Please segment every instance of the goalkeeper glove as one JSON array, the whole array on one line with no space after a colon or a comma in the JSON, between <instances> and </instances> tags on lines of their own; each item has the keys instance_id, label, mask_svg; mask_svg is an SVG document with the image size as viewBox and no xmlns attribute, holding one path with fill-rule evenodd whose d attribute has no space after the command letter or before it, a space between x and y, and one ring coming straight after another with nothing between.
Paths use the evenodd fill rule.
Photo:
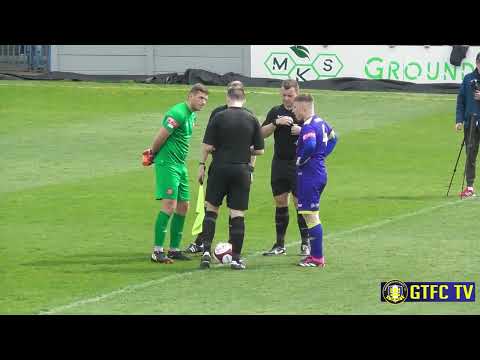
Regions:
<instances>
[{"instance_id":1,"label":"goalkeeper glove","mask_svg":"<svg viewBox=\"0 0 480 360\"><path fill-rule=\"evenodd\" d=\"M154 158L153 153L151 149L147 149L142 153L143 157L143 161L142 162L143 166L148 166L152 165Z\"/></svg>"}]
</instances>

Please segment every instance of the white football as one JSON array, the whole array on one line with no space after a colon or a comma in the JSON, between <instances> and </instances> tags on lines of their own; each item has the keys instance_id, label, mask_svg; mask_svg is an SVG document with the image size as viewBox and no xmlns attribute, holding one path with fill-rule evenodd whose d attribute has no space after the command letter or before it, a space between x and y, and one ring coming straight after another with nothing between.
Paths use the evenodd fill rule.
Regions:
<instances>
[{"instance_id":1,"label":"white football","mask_svg":"<svg viewBox=\"0 0 480 360\"><path fill-rule=\"evenodd\" d=\"M225 264L231 263L232 259L232 245L229 243L218 243L216 247L215 246L214 255L215 257L220 263Z\"/></svg>"}]
</instances>

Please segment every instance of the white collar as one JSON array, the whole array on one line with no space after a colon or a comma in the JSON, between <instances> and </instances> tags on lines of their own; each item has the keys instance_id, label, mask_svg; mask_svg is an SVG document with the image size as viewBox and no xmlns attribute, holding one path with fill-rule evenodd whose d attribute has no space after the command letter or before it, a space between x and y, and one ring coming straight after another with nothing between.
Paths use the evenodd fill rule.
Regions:
<instances>
[{"instance_id":1,"label":"white collar","mask_svg":"<svg viewBox=\"0 0 480 360\"><path fill-rule=\"evenodd\" d=\"M315 119L315 114L313 115L306 120L305 119L304 124L310 124L313 119L314 117Z\"/></svg>"}]
</instances>

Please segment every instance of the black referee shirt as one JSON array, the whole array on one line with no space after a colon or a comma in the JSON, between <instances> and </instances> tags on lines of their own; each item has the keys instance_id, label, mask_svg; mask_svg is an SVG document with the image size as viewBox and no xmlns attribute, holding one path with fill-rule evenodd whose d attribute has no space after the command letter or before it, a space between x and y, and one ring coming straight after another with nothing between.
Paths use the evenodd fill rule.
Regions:
<instances>
[{"instance_id":1,"label":"black referee shirt","mask_svg":"<svg viewBox=\"0 0 480 360\"><path fill-rule=\"evenodd\" d=\"M227 105L223 105L216 108L212 111L207 124L208 127L208 123L209 125L211 121L215 116L215 115L222 111L226 110L228 107ZM250 110L246 108L242 108L245 110L253 115L253 112Z\"/></svg>"},{"instance_id":2,"label":"black referee shirt","mask_svg":"<svg viewBox=\"0 0 480 360\"><path fill-rule=\"evenodd\" d=\"M291 127L286 125L281 125L276 127L274 134L274 151L273 160L295 160L296 152L296 143L298 139L298 136L291 135ZM293 111L285 109L284 104L274 107L269 111L265 120L262 125L262 127L274 122L278 117L289 116L293 119L296 125L302 126L302 124L297 121Z\"/></svg>"},{"instance_id":3,"label":"black referee shirt","mask_svg":"<svg viewBox=\"0 0 480 360\"><path fill-rule=\"evenodd\" d=\"M216 150L212 153L213 163L242 163L246 164L250 162L251 155L250 146L253 145L255 150L259 150L264 149L264 141L260 129L260 124L255 116L243 108L231 107L218 113L212 118L208 125L204 136L203 143L213 145Z\"/></svg>"}]
</instances>

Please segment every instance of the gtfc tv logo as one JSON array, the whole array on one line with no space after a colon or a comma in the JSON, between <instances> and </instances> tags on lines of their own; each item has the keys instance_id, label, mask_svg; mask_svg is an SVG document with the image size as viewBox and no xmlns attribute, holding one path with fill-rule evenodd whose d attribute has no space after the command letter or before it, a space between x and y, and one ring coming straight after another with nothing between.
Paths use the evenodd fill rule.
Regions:
<instances>
[{"instance_id":1,"label":"gtfc tv logo","mask_svg":"<svg viewBox=\"0 0 480 360\"><path fill-rule=\"evenodd\" d=\"M390 281L381 283L381 301L393 304L399 304L405 302L475 302L475 282L402 282L398 280L392 280Z\"/></svg>"}]
</instances>

